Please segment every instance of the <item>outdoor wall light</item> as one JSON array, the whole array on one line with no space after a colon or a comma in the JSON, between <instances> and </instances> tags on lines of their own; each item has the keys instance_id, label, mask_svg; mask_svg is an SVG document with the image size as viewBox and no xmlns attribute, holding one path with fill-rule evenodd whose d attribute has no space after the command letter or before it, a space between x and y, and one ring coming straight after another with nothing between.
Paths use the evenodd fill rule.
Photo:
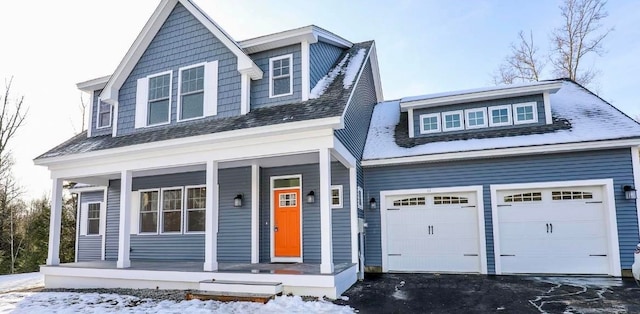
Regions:
<instances>
[{"instance_id":1,"label":"outdoor wall light","mask_svg":"<svg viewBox=\"0 0 640 314\"><path fill-rule=\"evenodd\" d=\"M243 198L242 194L238 194L234 199L234 207L242 207L242 202Z\"/></svg>"},{"instance_id":2,"label":"outdoor wall light","mask_svg":"<svg viewBox=\"0 0 640 314\"><path fill-rule=\"evenodd\" d=\"M370 200L369 205L370 205L370 209L376 209L377 207L377 203L375 198L373 196Z\"/></svg>"},{"instance_id":3,"label":"outdoor wall light","mask_svg":"<svg viewBox=\"0 0 640 314\"><path fill-rule=\"evenodd\" d=\"M624 193L625 191L625 199L629 200L633 200L637 199L637 193L636 189L632 186L628 185L624 185L623 188Z\"/></svg>"},{"instance_id":4,"label":"outdoor wall light","mask_svg":"<svg viewBox=\"0 0 640 314\"><path fill-rule=\"evenodd\" d=\"M314 191L310 191L307 195L306 198L307 196L307 203L314 203L315 201L315 195Z\"/></svg>"}]
</instances>

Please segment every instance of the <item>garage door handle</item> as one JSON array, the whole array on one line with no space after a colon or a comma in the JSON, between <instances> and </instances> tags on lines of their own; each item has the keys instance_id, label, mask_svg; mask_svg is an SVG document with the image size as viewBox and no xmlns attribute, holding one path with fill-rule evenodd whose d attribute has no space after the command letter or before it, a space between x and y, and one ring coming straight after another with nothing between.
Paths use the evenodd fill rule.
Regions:
<instances>
[{"instance_id":1,"label":"garage door handle","mask_svg":"<svg viewBox=\"0 0 640 314\"><path fill-rule=\"evenodd\" d=\"M464 254L465 257L472 256L476 256L477 258L478 254Z\"/></svg>"},{"instance_id":2,"label":"garage door handle","mask_svg":"<svg viewBox=\"0 0 640 314\"><path fill-rule=\"evenodd\" d=\"M470 205L466 206L461 206L461 208L474 208L477 206L473 205Z\"/></svg>"},{"instance_id":3,"label":"garage door handle","mask_svg":"<svg viewBox=\"0 0 640 314\"><path fill-rule=\"evenodd\" d=\"M388 256L401 256L401 254L388 254Z\"/></svg>"},{"instance_id":4,"label":"garage door handle","mask_svg":"<svg viewBox=\"0 0 640 314\"><path fill-rule=\"evenodd\" d=\"M588 204L601 204L604 202L602 201L588 201L584 203Z\"/></svg>"},{"instance_id":5,"label":"garage door handle","mask_svg":"<svg viewBox=\"0 0 640 314\"><path fill-rule=\"evenodd\" d=\"M400 208L388 208L387 210L391 211L392 210L400 210Z\"/></svg>"},{"instance_id":6,"label":"garage door handle","mask_svg":"<svg viewBox=\"0 0 640 314\"><path fill-rule=\"evenodd\" d=\"M604 254L591 254L588 256L593 257L605 257L608 255Z\"/></svg>"},{"instance_id":7,"label":"garage door handle","mask_svg":"<svg viewBox=\"0 0 640 314\"><path fill-rule=\"evenodd\" d=\"M507 207L508 206L509 207L513 205L505 204L500 204L496 206L499 207Z\"/></svg>"},{"instance_id":8,"label":"garage door handle","mask_svg":"<svg viewBox=\"0 0 640 314\"><path fill-rule=\"evenodd\" d=\"M516 255L510 254L502 254L499 256L504 257L513 257Z\"/></svg>"}]
</instances>

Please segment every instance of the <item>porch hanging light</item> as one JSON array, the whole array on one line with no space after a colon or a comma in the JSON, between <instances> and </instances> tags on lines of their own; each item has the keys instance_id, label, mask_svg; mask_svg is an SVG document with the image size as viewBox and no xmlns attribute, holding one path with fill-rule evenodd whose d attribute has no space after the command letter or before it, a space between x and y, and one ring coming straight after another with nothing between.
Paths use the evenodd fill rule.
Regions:
<instances>
[{"instance_id":1,"label":"porch hanging light","mask_svg":"<svg viewBox=\"0 0 640 314\"><path fill-rule=\"evenodd\" d=\"M636 189L632 186L628 185L624 185L626 186L623 186L623 190L625 193L625 199L629 200L633 200L637 199L637 193Z\"/></svg>"},{"instance_id":2,"label":"porch hanging light","mask_svg":"<svg viewBox=\"0 0 640 314\"><path fill-rule=\"evenodd\" d=\"M315 194L313 190L311 191L307 194L307 203L314 203L315 201Z\"/></svg>"},{"instance_id":3,"label":"porch hanging light","mask_svg":"<svg viewBox=\"0 0 640 314\"><path fill-rule=\"evenodd\" d=\"M242 194L238 194L234 199L234 207L242 207Z\"/></svg>"},{"instance_id":4,"label":"porch hanging light","mask_svg":"<svg viewBox=\"0 0 640 314\"><path fill-rule=\"evenodd\" d=\"M377 207L377 203L375 198L373 196L370 200L369 205L370 205L370 209L376 209Z\"/></svg>"}]
</instances>

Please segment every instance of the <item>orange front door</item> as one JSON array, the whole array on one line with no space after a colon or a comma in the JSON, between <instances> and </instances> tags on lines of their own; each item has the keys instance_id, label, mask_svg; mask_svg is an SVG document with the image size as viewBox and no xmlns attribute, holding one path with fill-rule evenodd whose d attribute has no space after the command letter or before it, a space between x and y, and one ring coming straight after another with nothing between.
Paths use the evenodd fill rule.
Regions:
<instances>
[{"instance_id":1,"label":"orange front door","mask_svg":"<svg viewBox=\"0 0 640 314\"><path fill-rule=\"evenodd\" d=\"M301 221L300 191L297 187L292 189L286 189L274 190L274 243L275 248L274 253L275 257L301 257L301 243L300 239Z\"/></svg>"}]
</instances>

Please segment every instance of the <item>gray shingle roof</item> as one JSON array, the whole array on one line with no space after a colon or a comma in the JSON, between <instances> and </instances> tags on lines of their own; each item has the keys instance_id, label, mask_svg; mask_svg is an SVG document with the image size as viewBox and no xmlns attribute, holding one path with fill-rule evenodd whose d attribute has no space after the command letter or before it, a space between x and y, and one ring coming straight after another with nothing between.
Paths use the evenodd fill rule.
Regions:
<instances>
[{"instance_id":1,"label":"gray shingle roof","mask_svg":"<svg viewBox=\"0 0 640 314\"><path fill-rule=\"evenodd\" d=\"M128 135L113 137L111 135L90 137L88 139L86 132L77 135L37 157L35 160L90 152L139 144L222 132L250 128L332 117L341 116L347 104L348 99L355 85L355 83L348 88L343 88L343 80L344 74L340 74L319 98L306 101L260 108L251 110L248 114L225 118L209 118L188 122L184 122L160 128L138 132ZM373 41L369 41L355 44L341 56L337 59L341 61L348 52L352 56L361 49L366 49L366 54L373 45Z\"/></svg>"}]
</instances>

